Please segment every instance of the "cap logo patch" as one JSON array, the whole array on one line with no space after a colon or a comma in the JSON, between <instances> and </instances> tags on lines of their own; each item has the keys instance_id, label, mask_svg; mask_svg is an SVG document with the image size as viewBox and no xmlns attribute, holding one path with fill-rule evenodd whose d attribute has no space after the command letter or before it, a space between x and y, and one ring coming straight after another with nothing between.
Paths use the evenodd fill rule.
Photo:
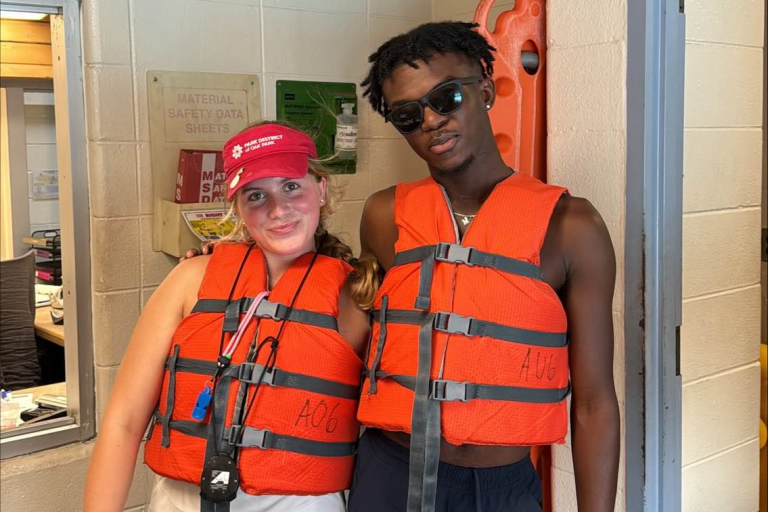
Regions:
<instances>
[{"instance_id":1,"label":"cap logo patch","mask_svg":"<svg viewBox=\"0 0 768 512\"><path fill-rule=\"evenodd\" d=\"M243 152L243 148L242 146L238 144L233 147L232 152L232 158L237 159L241 157Z\"/></svg>"},{"instance_id":2,"label":"cap logo patch","mask_svg":"<svg viewBox=\"0 0 768 512\"><path fill-rule=\"evenodd\" d=\"M277 135L272 135L260 137L252 140L246 143L244 148L245 149L241 148L240 154L258 150L264 147L275 145L276 142L282 140L284 135L280 134Z\"/></svg>"}]
</instances>

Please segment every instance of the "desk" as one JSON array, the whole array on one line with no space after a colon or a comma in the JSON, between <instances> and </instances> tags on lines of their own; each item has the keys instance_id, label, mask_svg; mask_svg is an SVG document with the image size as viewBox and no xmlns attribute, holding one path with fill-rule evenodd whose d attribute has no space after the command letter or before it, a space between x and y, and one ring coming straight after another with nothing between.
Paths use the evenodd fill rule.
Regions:
<instances>
[{"instance_id":1,"label":"desk","mask_svg":"<svg viewBox=\"0 0 768 512\"><path fill-rule=\"evenodd\" d=\"M36 312L34 324L35 330L35 334L40 337L63 347L64 345L64 325L54 325L50 313L50 306L45 306L43 307L36 308Z\"/></svg>"},{"instance_id":2,"label":"desk","mask_svg":"<svg viewBox=\"0 0 768 512\"><path fill-rule=\"evenodd\" d=\"M14 393L20 393L24 394L29 393L33 394L33 401L37 399L41 395L47 394L56 395L66 396L66 382L60 382L36 387L19 390L18 392L15 391Z\"/></svg>"}]
</instances>

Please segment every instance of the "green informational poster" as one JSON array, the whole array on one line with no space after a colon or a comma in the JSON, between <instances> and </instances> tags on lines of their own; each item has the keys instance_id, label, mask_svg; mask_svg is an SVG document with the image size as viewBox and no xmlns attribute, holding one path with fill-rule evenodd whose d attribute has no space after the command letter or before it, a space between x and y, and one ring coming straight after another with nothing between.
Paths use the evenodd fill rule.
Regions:
<instances>
[{"instance_id":1,"label":"green informational poster","mask_svg":"<svg viewBox=\"0 0 768 512\"><path fill-rule=\"evenodd\" d=\"M357 104L356 85L351 83L313 82L278 80L276 84L277 119L287 121L304 130L313 137L317 146L319 158L323 158L335 155L326 165L335 174L351 174L356 172Z\"/></svg>"}]
</instances>

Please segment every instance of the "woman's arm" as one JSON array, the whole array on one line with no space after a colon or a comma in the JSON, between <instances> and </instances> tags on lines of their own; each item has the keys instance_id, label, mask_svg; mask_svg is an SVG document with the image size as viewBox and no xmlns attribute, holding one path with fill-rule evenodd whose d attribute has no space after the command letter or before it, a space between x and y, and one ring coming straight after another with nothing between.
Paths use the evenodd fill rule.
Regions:
<instances>
[{"instance_id":1,"label":"woman's arm","mask_svg":"<svg viewBox=\"0 0 768 512\"><path fill-rule=\"evenodd\" d=\"M122 511L128 494L141 441L161 390L165 363L175 330L194 303L209 257L199 257L180 264L170 273L154 293L145 307L134 331L117 375L103 420L98 430L98 437L92 456L86 480L84 510L88 512Z\"/></svg>"}]
</instances>

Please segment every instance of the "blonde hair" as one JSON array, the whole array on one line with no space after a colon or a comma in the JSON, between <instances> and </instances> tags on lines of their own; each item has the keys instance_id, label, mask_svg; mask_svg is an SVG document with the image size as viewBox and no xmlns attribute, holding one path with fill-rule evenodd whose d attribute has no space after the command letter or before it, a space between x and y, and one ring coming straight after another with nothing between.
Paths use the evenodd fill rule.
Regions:
<instances>
[{"instance_id":1,"label":"blonde hair","mask_svg":"<svg viewBox=\"0 0 768 512\"><path fill-rule=\"evenodd\" d=\"M315 232L315 246L319 254L342 260L350 264L354 269L349 278L351 286L351 296L361 309L368 310L372 308L375 296L382 277L379 265L374 258L368 258L360 259L354 258L351 248L336 236L329 233L325 226L328 219L335 211L334 207L340 199L340 194L333 183L330 171L325 165L326 159L314 159L310 158L308 172L319 182L324 178L326 182L326 194L325 201L320 208L320 216L317 228ZM236 219L233 231L221 239L221 243L255 243L247 228L238 212L238 196L234 195L227 214L222 223L234 218ZM304 133L304 131L284 121L276 121L264 120L251 124L239 133L254 127L269 124L274 124L286 127Z\"/></svg>"}]
</instances>

